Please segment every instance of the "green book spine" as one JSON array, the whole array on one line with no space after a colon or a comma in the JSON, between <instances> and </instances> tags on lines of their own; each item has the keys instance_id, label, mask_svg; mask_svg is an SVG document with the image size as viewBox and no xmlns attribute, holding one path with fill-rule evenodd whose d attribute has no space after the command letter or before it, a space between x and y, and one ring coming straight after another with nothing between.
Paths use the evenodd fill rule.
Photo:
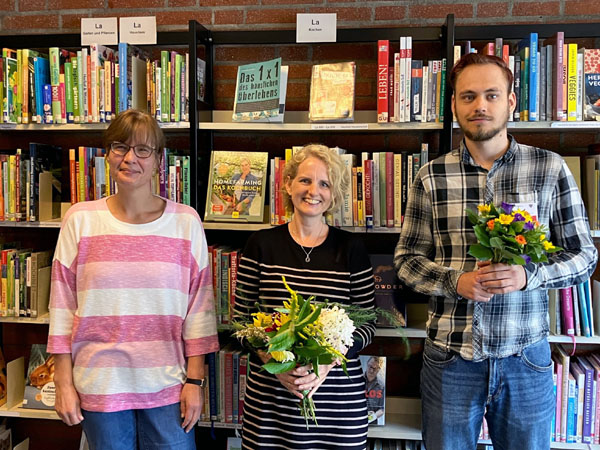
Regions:
<instances>
[{"instance_id":1,"label":"green book spine","mask_svg":"<svg viewBox=\"0 0 600 450\"><path fill-rule=\"evenodd\" d=\"M175 60L175 84L174 82L175 88L174 96L175 102L175 116L173 120L178 123L181 119L181 107L180 103L181 93L181 74L182 56L179 54L177 54Z\"/></svg>"},{"instance_id":2,"label":"green book spine","mask_svg":"<svg viewBox=\"0 0 600 450\"><path fill-rule=\"evenodd\" d=\"M183 159L182 170L183 168L183 203L188 206L191 205L190 194L190 160L189 156L185 156L181 159Z\"/></svg>"},{"instance_id":3,"label":"green book spine","mask_svg":"<svg viewBox=\"0 0 600 450\"><path fill-rule=\"evenodd\" d=\"M73 66L71 62L64 62L65 86L65 103L67 119L67 123L74 123L74 106L73 89L74 85L73 74Z\"/></svg>"},{"instance_id":4,"label":"green book spine","mask_svg":"<svg viewBox=\"0 0 600 450\"><path fill-rule=\"evenodd\" d=\"M80 51L78 53L78 57L72 59L72 92L74 120L75 124L80 122L79 83L79 62L78 60Z\"/></svg>"},{"instance_id":5,"label":"green book spine","mask_svg":"<svg viewBox=\"0 0 600 450\"><path fill-rule=\"evenodd\" d=\"M379 177L380 199L380 209L381 225L383 226L387 225L387 211L386 206L387 202L386 195L386 152L380 152L379 157Z\"/></svg>"},{"instance_id":6,"label":"green book spine","mask_svg":"<svg viewBox=\"0 0 600 450\"><path fill-rule=\"evenodd\" d=\"M445 103L446 87L445 89L446 82L447 62L446 58L442 58L442 63L441 81L440 88L440 99L439 112L440 122L444 122L445 107Z\"/></svg>"},{"instance_id":7,"label":"green book spine","mask_svg":"<svg viewBox=\"0 0 600 450\"><path fill-rule=\"evenodd\" d=\"M170 107L167 105L170 105L169 88L170 87L169 74L168 66L169 66L169 51L161 51L161 94L162 92L161 105L162 108L161 113L161 122L169 122L170 111Z\"/></svg>"}]
</instances>

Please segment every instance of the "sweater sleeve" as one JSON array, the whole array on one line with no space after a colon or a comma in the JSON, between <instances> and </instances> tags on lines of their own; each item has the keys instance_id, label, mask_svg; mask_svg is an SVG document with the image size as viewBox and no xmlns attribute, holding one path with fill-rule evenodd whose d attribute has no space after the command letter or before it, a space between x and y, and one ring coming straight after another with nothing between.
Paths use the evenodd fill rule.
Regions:
<instances>
[{"instance_id":1,"label":"sweater sleeve","mask_svg":"<svg viewBox=\"0 0 600 450\"><path fill-rule=\"evenodd\" d=\"M48 340L48 352L58 354L71 353L71 338L75 315L78 305L76 276L78 252L78 238L77 233L78 215L72 214L66 218L59 235L52 266L51 285L49 309L50 313L50 324Z\"/></svg>"},{"instance_id":2,"label":"sweater sleeve","mask_svg":"<svg viewBox=\"0 0 600 450\"><path fill-rule=\"evenodd\" d=\"M219 346L216 323L213 286L211 272L209 265L208 252L206 238L199 217L195 217L191 224L192 228L191 235L190 278L187 314L183 324L183 337L186 357L206 354L219 350Z\"/></svg>"},{"instance_id":3,"label":"sweater sleeve","mask_svg":"<svg viewBox=\"0 0 600 450\"><path fill-rule=\"evenodd\" d=\"M355 305L367 309L374 309L375 305L374 298L374 281L373 272L369 257L363 242L356 239L351 239L350 244L350 269L351 273L350 296L350 302ZM375 322L369 322L356 329L353 335L354 339L354 344L349 350L346 355L349 359L357 357L358 353L370 344L375 333Z\"/></svg>"}]
</instances>

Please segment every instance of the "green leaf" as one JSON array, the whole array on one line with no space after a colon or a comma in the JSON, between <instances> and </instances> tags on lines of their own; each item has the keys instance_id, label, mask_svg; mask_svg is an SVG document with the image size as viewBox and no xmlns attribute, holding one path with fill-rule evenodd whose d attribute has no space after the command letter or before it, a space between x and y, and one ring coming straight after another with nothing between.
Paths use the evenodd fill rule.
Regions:
<instances>
[{"instance_id":1,"label":"green leaf","mask_svg":"<svg viewBox=\"0 0 600 450\"><path fill-rule=\"evenodd\" d=\"M275 351L279 351L290 350L290 349L296 341L295 334L291 328L282 332L280 330L277 335L270 340L268 349L269 353Z\"/></svg>"},{"instance_id":2,"label":"green leaf","mask_svg":"<svg viewBox=\"0 0 600 450\"><path fill-rule=\"evenodd\" d=\"M512 260L512 264L519 265L525 265L526 263L525 259L519 255L515 255Z\"/></svg>"},{"instance_id":3,"label":"green leaf","mask_svg":"<svg viewBox=\"0 0 600 450\"><path fill-rule=\"evenodd\" d=\"M474 227L473 228L476 236L480 244L485 245L483 246L489 247L490 245L489 240L490 242L490 238L486 231L484 230L484 226L480 225L478 225Z\"/></svg>"},{"instance_id":4,"label":"green leaf","mask_svg":"<svg viewBox=\"0 0 600 450\"><path fill-rule=\"evenodd\" d=\"M516 233L521 233L524 227L525 222L523 221L515 221L511 224Z\"/></svg>"},{"instance_id":5,"label":"green leaf","mask_svg":"<svg viewBox=\"0 0 600 450\"><path fill-rule=\"evenodd\" d=\"M492 259L493 255L492 251L488 248L480 244L474 244L469 247L468 254L474 257L479 260L486 261Z\"/></svg>"},{"instance_id":6,"label":"green leaf","mask_svg":"<svg viewBox=\"0 0 600 450\"><path fill-rule=\"evenodd\" d=\"M289 361L284 363L274 362L269 362L261 366L268 372L272 374L278 374L290 371L296 367L296 361Z\"/></svg>"},{"instance_id":7,"label":"green leaf","mask_svg":"<svg viewBox=\"0 0 600 450\"><path fill-rule=\"evenodd\" d=\"M297 330L301 332L307 325L312 323L316 321L321 313L322 305L320 305L315 308L315 310L310 313L304 320L298 322L296 326Z\"/></svg>"},{"instance_id":8,"label":"green leaf","mask_svg":"<svg viewBox=\"0 0 600 450\"><path fill-rule=\"evenodd\" d=\"M490 246L493 248L503 249L504 245L501 238L499 237L494 237L490 239Z\"/></svg>"},{"instance_id":9,"label":"green leaf","mask_svg":"<svg viewBox=\"0 0 600 450\"><path fill-rule=\"evenodd\" d=\"M469 209L466 209L465 211L468 219L471 223L473 225L477 225L479 221L479 217L478 214L473 211Z\"/></svg>"}]
</instances>

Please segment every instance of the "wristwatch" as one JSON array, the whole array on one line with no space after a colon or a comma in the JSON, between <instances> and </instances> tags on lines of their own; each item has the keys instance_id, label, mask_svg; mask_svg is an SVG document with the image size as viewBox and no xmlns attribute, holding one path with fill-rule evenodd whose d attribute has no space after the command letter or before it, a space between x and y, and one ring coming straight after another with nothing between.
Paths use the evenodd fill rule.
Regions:
<instances>
[{"instance_id":1,"label":"wristwatch","mask_svg":"<svg viewBox=\"0 0 600 450\"><path fill-rule=\"evenodd\" d=\"M198 379L191 378L187 378L185 382L187 384L193 384L203 388L206 384L206 378Z\"/></svg>"}]
</instances>

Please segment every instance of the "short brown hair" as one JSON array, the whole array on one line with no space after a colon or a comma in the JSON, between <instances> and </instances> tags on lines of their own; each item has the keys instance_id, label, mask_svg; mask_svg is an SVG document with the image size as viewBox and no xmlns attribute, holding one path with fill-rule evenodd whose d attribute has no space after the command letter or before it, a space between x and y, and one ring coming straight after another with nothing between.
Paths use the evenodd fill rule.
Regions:
<instances>
[{"instance_id":1,"label":"short brown hair","mask_svg":"<svg viewBox=\"0 0 600 450\"><path fill-rule=\"evenodd\" d=\"M104 145L107 151L110 149L111 144L115 141L125 143L130 139L140 134L146 138L145 144L152 146L156 151L156 155L159 161L165 144L165 138L161 128L153 117L149 114L140 110L130 109L118 114L115 120L111 122L104 134Z\"/></svg>"},{"instance_id":2,"label":"short brown hair","mask_svg":"<svg viewBox=\"0 0 600 450\"><path fill-rule=\"evenodd\" d=\"M512 72L505 62L499 57L489 55L474 53L468 53L461 57L459 61L454 66L451 71L449 80L453 91L455 91L457 79L461 72L467 67L471 65L484 65L489 64L498 66L502 71L507 82L507 95L511 93L514 78Z\"/></svg>"},{"instance_id":3,"label":"short brown hair","mask_svg":"<svg viewBox=\"0 0 600 450\"><path fill-rule=\"evenodd\" d=\"M314 157L322 161L326 166L331 187L332 201L328 211L335 211L343 202L343 197L350 185L350 180L343 161L336 151L320 144L309 144L294 154L290 161L285 164L283 176L284 186L282 190L284 205L286 209L293 212L293 204L289 195L285 189L288 179L293 180L297 175L299 165L310 157Z\"/></svg>"}]
</instances>

